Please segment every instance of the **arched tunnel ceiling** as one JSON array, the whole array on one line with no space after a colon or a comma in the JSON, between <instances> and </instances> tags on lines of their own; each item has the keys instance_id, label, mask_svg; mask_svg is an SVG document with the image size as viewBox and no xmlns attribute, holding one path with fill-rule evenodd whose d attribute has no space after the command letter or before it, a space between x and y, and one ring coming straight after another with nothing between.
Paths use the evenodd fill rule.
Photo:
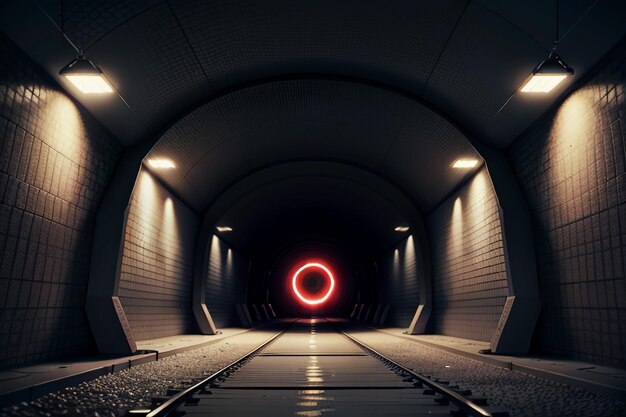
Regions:
<instances>
[{"instance_id":1,"label":"arched tunnel ceiling","mask_svg":"<svg viewBox=\"0 0 626 417\"><path fill-rule=\"evenodd\" d=\"M290 212L296 212L305 209L313 213L335 212L346 217L353 217L372 233L371 239L383 241L398 239L398 234L393 231L394 225L407 225L407 220L381 195L372 195L373 191L360 184L345 179L310 176L287 178L264 186L244 196L219 220L217 224L234 225L233 236L226 237L236 239L244 245L254 236L258 226L281 220L276 218Z\"/></svg>"},{"instance_id":2,"label":"arched tunnel ceiling","mask_svg":"<svg viewBox=\"0 0 626 417\"><path fill-rule=\"evenodd\" d=\"M300 227L296 234L323 237L345 238L345 225L349 222L358 233L348 233L348 239L358 240L358 246L367 248L376 257L407 234L394 232L395 225L409 225L420 222L419 215L409 199L391 184L364 170L337 163L316 161L312 162L293 162L266 169L248 177L231 187L215 201L207 215L211 224L232 226L234 230L221 236L239 248L251 250L251 246L270 244L278 229L289 223L288 228ZM305 231L301 226L310 224L315 225Z\"/></svg>"},{"instance_id":3,"label":"arched tunnel ceiling","mask_svg":"<svg viewBox=\"0 0 626 417\"><path fill-rule=\"evenodd\" d=\"M177 165L175 169L159 171L158 175L198 211L204 211L225 186L257 170L287 161L308 160L323 160L338 161L367 169L398 184L423 211L428 211L469 175L469 171L452 169L451 165L458 157L481 159L467 139L456 129L442 118L414 100L388 90L352 82L317 79L272 82L236 91L209 102L187 115L166 132L146 158L169 158Z\"/></svg>"},{"instance_id":4,"label":"arched tunnel ceiling","mask_svg":"<svg viewBox=\"0 0 626 417\"><path fill-rule=\"evenodd\" d=\"M155 0L133 1L30 0L2 2L0 13L1 28L70 92L75 93L56 73L76 55L59 31L60 26L74 42L85 48L87 56L101 66L121 96L98 97L74 95L126 145L155 136L168 124L213 93L257 79L300 73L322 73L364 78L390 85L421 97L485 141L504 147L553 103L555 99L592 66L626 32L626 2L619 0L561 0L561 54L577 73L555 93L539 97L518 94L508 101L535 65L545 58L554 38L555 18L554 2L542 0L514 1L479 0L369 1L249 1Z\"/></svg>"}]
</instances>

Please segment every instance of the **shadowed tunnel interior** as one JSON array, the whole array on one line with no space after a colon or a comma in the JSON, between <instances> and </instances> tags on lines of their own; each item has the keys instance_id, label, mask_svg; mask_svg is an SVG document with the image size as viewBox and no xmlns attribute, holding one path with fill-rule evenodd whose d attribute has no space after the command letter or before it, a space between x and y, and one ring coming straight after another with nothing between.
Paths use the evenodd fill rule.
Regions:
<instances>
[{"instance_id":1,"label":"shadowed tunnel interior","mask_svg":"<svg viewBox=\"0 0 626 417\"><path fill-rule=\"evenodd\" d=\"M0 3L0 320L0 399L20 368L74 358L137 358L179 343L206 347L247 328L252 336L294 317L339 318L322 326L351 324L365 341L364 328L431 345L466 346L476 357L506 363L528 356L582 362L576 370L612 367L624 370L626 350L626 146L625 133L626 3L615 0L497 2L489 0L290 2L163 0L129 1L29 0ZM526 90L551 65L558 67L558 78L534 86L546 93ZM232 353L249 346L245 338L220 351ZM622 372L601 369L607 380ZM309 326L292 332L309 335Z\"/></svg>"},{"instance_id":2,"label":"shadowed tunnel interior","mask_svg":"<svg viewBox=\"0 0 626 417\"><path fill-rule=\"evenodd\" d=\"M310 312L348 313L356 303L377 304L379 282L373 260L390 250L392 245L407 237L394 231L392 226L409 224L407 217L418 213L402 213L412 208L409 200L391 185L367 171L337 162L313 161L283 163L263 170L233 187L222 199L234 202L216 221L215 225L238 224L237 230L221 235L250 259L251 265L248 288L250 303L271 303L278 311L287 313L308 312L299 308L291 290L291 268L307 260L324 260L336 270L337 292L324 307Z\"/></svg>"}]
</instances>

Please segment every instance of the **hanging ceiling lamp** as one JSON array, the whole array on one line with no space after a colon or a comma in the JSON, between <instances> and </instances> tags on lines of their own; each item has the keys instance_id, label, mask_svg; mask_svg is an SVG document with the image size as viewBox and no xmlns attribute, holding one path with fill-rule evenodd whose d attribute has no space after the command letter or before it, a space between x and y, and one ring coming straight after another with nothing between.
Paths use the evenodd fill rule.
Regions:
<instances>
[{"instance_id":1,"label":"hanging ceiling lamp","mask_svg":"<svg viewBox=\"0 0 626 417\"><path fill-rule=\"evenodd\" d=\"M101 69L87 59L81 53L76 58L59 71L59 74L63 76L82 92L86 94L101 93L112 93L113 89L107 81Z\"/></svg>"},{"instance_id":2,"label":"hanging ceiling lamp","mask_svg":"<svg viewBox=\"0 0 626 417\"><path fill-rule=\"evenodd\" d=\"M547 93L551 91L565 79L574 74L574 70L566 64L558 54L557 49L559 41L559 0L556 0L556 35L552 50L546 60L537 65L528 79L520 91L524 93Z\"/></svg>"},{"instance_id":3,"label":"hanging ceiling lamp","mask_svg":"<svg viewBox=\"0 0 626 417\"><path fill-rule=\"evenodd\" d=\"M61 33L68 42L78 53L77 57L59 71L59 75L63 76L84 94L94 94L111 93L114 91L100 68L84 57L83 50L85 41L84 36L84 31L78 47L67 35L64 30L64 5L62 0L60 4L61 17L60 28ZM85 17L84 2L83 3L82 13L83 25Z\"/></svg>"},{"instance_id":4,"label":"hanging ceiling lamp","mask_svg":"<svg viewBox=\"0 0 626 417\"><path fill-rule=\"evenodd\" d=\"M564 62L557 52L557 45L556 41L553 49L546 60L542 62L533 70L532 74L520 91L524 93L548 93L569 76L574 75L574 70Z\"/></svg>"}]
</instances>

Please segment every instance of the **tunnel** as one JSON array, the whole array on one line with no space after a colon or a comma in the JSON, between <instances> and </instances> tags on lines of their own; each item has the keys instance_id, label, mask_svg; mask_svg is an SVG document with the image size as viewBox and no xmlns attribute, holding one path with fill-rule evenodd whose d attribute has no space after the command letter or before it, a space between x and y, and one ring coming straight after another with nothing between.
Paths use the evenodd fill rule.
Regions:
<instances>
[{"instance_id":1,"label":"tunnel","mask_svg":"<svg viewBox=\"0 0 626 417\"><path fill-rule=\"evenodd\" d=\"M0 416L113 416L252 415L317 417L334 415L527 416L626 416L626 308L626 144L625 133L626 3L616 0L498 2L489 0L375 1L26 0L0 2L0 249Z\"/></svg>"}]
</instances>

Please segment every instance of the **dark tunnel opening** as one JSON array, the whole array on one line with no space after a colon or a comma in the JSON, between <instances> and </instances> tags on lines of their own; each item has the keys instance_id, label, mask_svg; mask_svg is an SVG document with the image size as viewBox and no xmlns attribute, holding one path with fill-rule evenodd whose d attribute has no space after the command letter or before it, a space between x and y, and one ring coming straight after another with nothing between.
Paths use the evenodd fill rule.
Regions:
<instances>
[{"instance_id":1,"label":"dark tunnel opening","mask_svg":"<svg viewBox=\"0 0 626 417\"><path fill-rule=\"evenodd\" d=\"M260 237L247 245L245 251L257 255L251 257L252 268L248 283L248 299L251 304L270 302L281 316L320 315L346 315L356 302L364 302L375 303L378 298L378 280L372 259L375 250L380 250L380 243L363 225L348 214L322 208L301 208L287 212L266 221L254 235ZM332 272L336 284L333 293L326 302L320 305L308 305L302 302L293 291L292 280L296 270L304 264L317 262L326 265Z\"/></svg>"}]
</instances>

